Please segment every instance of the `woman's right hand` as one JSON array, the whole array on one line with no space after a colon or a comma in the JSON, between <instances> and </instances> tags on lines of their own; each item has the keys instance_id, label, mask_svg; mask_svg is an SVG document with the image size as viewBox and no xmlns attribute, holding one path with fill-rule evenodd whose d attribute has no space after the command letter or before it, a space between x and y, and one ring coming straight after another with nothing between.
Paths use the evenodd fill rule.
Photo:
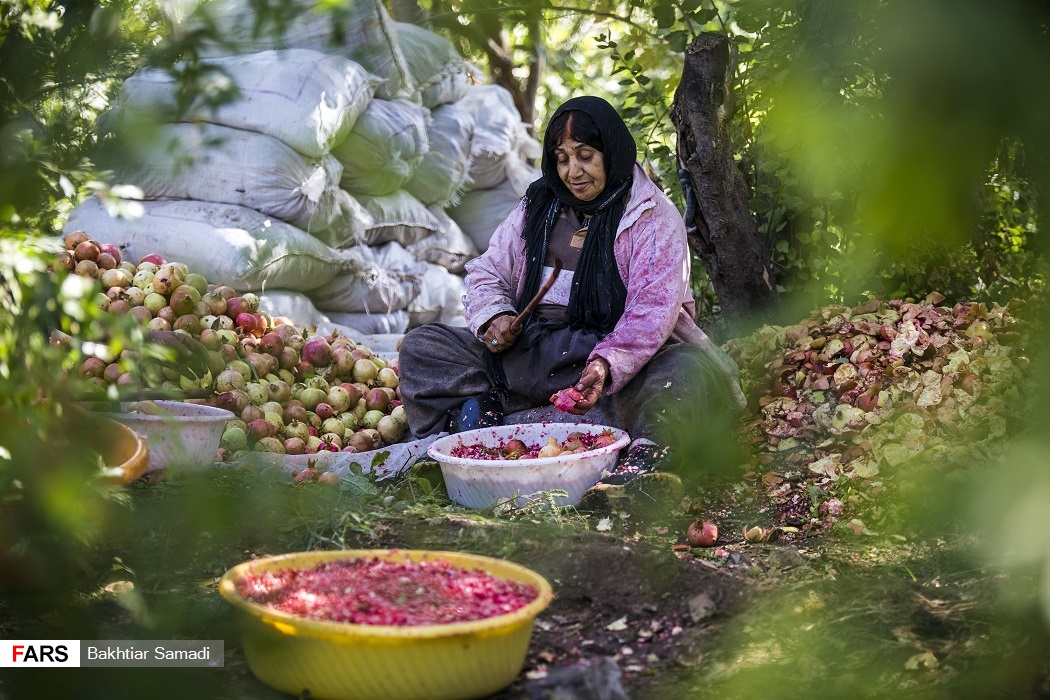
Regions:
<instances>
[{"instance_id":1,"label":"woman's right hand","mask_svg":"<svg viewBox=\"0 0 1050 700\"><path fill-rule=\"evenodd\" d=\"M515 315L507 313L494 317L488 324L482 338L487 348L492 352L497 354L505 351L514 344L521 331L521 327L511 328Z\"/></svg>"}]
</instances>

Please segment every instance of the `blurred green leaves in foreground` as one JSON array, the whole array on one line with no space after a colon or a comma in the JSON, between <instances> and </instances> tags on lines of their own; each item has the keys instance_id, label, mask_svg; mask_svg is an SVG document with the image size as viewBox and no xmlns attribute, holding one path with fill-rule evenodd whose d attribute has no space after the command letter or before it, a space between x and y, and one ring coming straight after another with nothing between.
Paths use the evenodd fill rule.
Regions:
<instances>
[{"instance_id":1,"label":"blurred green leaves in foreground","mask_svg":"<svg viewBox=\"0 0 1050 700\"><path fill-rule=\"evenodd\" d=\"M986 290L1041 300L1046 194L1050 189L1050 81L1050 5L1037 0L881 0L832 3L825 0L757 0L713 4L738 39L744 70L736 78L738 144L756 194L753 207L762 220L797 318L830 299L854 301L866 293L921 297L933 290L953 299ZM152 511L148 497L131 504L90 480L97 466L86 452L48 447L80 438L81 425L59 408L73 388L63 373L77 364L77 353L47 345L46 327L79 328L99 318L88 297L46 275L42 245L23 236L26 225L46 233L89 176L90 114L164 23L146 24L150 11L125 13L126 41L99 17L111 10L91 3L65 6L66 12L23 32L8 31L18 17L46 8L6 2L0 15L0 119L0 218L23 231L0 233L0 412L7 411L0 437L1 549L42 566L43 595L18 598L23 615L60 607L75 617L79 584L104 581L114 563L104 545L107 535L144 526L155 535L134 560L120 560L159 591L185 571L222 568L251 553L192 547L236 524L236 541L246 547L295 546L282 526L306 532L306 523L266 506L273 492L253 486L223 500L188 487L170 509ZM1047 659L1050 582L1049 387L1044 333L1028 347L1033 372L1020 390L1034 407L1001 461L967 466L972 476L960 481L916 461L897 508L908 516L903 539L832 538L828 556L851 563L817 582L805 581L757 592L719 640L719 650L704 668L713 695L728 697L898 697L915 691L917 675L941 673L953 697L1026 696ZM207 622L173 617L153 612L151 632L196 634ZM332 513L340 530L354 525L351 508ZM16 567L3 571L5 585L33 570ZM72 619L85 636L101 631L90 621ZM879 566L863 563L872 546L880 551ZM122 328L112 327L108 337L119 345ZM25 431L9 417L12 413L32 426ZM58 402L35 403L41 393Z\"/></svg>"}]
</instances>

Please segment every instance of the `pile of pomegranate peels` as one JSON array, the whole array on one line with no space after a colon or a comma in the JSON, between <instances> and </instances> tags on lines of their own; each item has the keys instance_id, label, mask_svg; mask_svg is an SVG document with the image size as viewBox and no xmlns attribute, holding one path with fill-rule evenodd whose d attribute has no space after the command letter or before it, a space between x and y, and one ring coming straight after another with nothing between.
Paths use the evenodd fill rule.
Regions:
<instances>
[{"instance_id":1,"label":"pile of pomegranate peels","mask_svg":"<svg viewBox=\"0 0 1050 700\"><path fill-rule=\"evenodd\" d=\"M287 569L243 576L236 583L237 592L247 600L305 619L367 625L416 626L456 623L484 619L513 612L526 606L537 598L538 592L532 585L498 578L478 569L470 570L455 566L443 560L417 562L392 561L371 557L325 562L311 568Z\"/></svg>"},{"instance_id":2,"label":"pile of pomegranate peels","mask_svg":"<svg viewBox=\"0 0 1050 700\"><path fill-rule=\"evenodd\" d=\"M919 459L937 464L984 463L995 454L1007 432L1010 417L1024 412L1023 388L1029 364L1024 347L1027 327L1017 318L1018 307L969 302L938 307L944 297L934 294L920 302L873 300L853 308L830 306L818 309L802 322L788 327L766 326L746 339L730 341L725 348L741 367L741 381L755 411L745 418L745 437L756 452L757 474L788 524L806 525L821 517L833 519L854 516L863 499L856 492L876 494L886 487L893 471Z\"/></svg>"}]
</instances>

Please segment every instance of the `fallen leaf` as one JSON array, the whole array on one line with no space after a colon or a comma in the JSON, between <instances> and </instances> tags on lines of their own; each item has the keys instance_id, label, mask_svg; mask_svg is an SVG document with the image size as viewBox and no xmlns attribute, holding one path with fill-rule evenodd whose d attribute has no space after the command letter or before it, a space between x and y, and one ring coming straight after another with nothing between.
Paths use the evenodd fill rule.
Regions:
<instances>
[{"instance_id":1,"label":"fallen leaf","mask_svg":"<svg viewBox=\"0 0 1050 700\"><path fill-rule=\"evenodd\" d=\"M606 629L610 631L621 631L627 629L627 617L625 616L618 619L612 623L606 626Z\"/></svg>"},{"instance_id":2,"label":"fallen leaf","mask_svg":"<svg viewBox=\"0 0 1050 700\"><path fill-rule=\"evenodd\" d=\"M771 487L779 486L784 480L783 476L775 472L770 471L765 473L762 477L762 481L766 486Z\"/></svg>"},{"instance_id":3,"label":"fallen leaf","mask_svg":"<svg viewBox=\"0 0 1050 700\"><path fill-rule=\"evenodd\" d=\"M938 667L939 663L935 655L929 651L924 651L910 657L905 663L906 670L934 669Z\"/></svg>"}]
</instances>

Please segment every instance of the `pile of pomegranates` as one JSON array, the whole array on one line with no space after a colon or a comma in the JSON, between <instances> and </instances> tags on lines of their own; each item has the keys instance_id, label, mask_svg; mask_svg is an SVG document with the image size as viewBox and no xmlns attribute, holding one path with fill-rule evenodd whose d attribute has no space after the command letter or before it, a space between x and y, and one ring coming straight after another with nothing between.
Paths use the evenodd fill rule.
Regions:
<instances>
[{"instance_id":1,"label":"pile of pomegranates","mask_svg":"<svg viewBox=\"0 0 1050 700\"><path fill-rule=\"evenodd\" d=\"M207 372L200 377L166 368L148 388L173 390L210 389L215 393L211 403L238 415L227 423L216 458L221 461L235 460L250 450L294 455L331 451L364 452L402 441L408 428L400 398L397 360L386 361L343 334L321 335L260 311L258 295L240 292L190 271L184 263L166 261L156 254L145 255L137 264L126 260L116 246L98 244L80 230L68 234L55 267L97 280L102 289L96 296L99 307L113 314L129 314L148 329L185 333L199 341L207 351ZM79 373L101 389L111 384L134 385L142 379L129 373L120 359L108 363L91 356L81 364Z\"/></svg>"}]
</instances>

